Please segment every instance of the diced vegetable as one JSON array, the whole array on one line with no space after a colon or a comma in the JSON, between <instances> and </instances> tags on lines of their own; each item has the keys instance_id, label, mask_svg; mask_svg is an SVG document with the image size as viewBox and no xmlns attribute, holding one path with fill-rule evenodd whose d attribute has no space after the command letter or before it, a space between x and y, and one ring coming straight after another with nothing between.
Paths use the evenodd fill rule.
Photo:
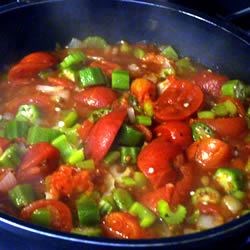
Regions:
<instances>
[{"instance_id":1,"label":"diced vegetable","mask_svg":"<svg viewBox=\"0 0 250 250\"><path fill-rule=\"evenodd\" d=\"M210 187L202 187L197 189L196 189L193 195L192 196L192 202L195 206L196 205L200 203L212 203L216 204L220 202L221 197L219 192L216 190Z\"/></svg>"},{"instance_id":2,"label":"diced vegetable","mask_svg":"<svg viewBox=\"0 0 250 250\"><path fill-rule=\"evenodd\" d=\"M239 190L243 190L245 185L245 179L244 175L241 170L233 168L223 167L217 169L213 177L222 188L228 193L232 193Z\"/></svg>"},{"instance_id":3,"label":"diced vegetable","mask_svg":"<svg viewBox=\"0 0 250 250\"><path fill-rule=\"evenodd\" d=\"M180 58L177 62L176 60L176 66L177 74L180 75L186 75L192 73L194 73L196 70L194 66L192 64L190 58L186 57L185 57L181 59Z\"/></svg>"},{"instance_id":4,"label":"diced vegetable","mask_svg":"<svg viewBox=\"0 0 250 250\"><path fill-rule=\"evenodd\" d=\"M100 227L96 226L91 226L93 227L85 227L73 228L71 231L71 233L82 235L86 236L93 237L101 236L102 234L102 229Z\"/></svg>"},{"instance_id":5,"label":"diced vegetable","mask_svg":"<svg viewBox=\"0 0 250 250\"><path fill-rule=\"evenodd\" d=\"M178 55L177 53L172 46L168 46L164 48L161 53L163 55L169 59L174 60L178 60Z\"/></svg>"},{"instance_id":6,"label":"diced vegetable","mask_svg":"<svg viewBox=\"0 0 250 250\"><path fill-rule=\"evenodd\" d=\"M95 164L93 159L87 159L89 160L80 161L76 163L76 167L81 168L79 169L84 169L93 170L95 168Z\"/></svg>"},{"instance_id":7,"label":"diced vegetable","mask_svg":"<svg viewBox=\"0 0 250 250\"><path fill-rule=\"evenodd\" d=\"M9 139L24 138L26 137L30 126L28 122L24 121L23 121L12 120L8 122L5 127L4 132L5 137Z\"/></svg>"},{"instance_id":8,"label":"diced vegetable","mask_svg":"<svg viewBox=\"0 0 250 250\"><path fill-rule=\"evenodd\" d=\"M65 127L71 127L75 125L77 121L78 117L78 115L76 111L74 110L68 112L67 113L64 118L63 121Z\"/></svg>"},{"instance_id":9,"label":"diced vegetable","mask_svg":"<svg viewBox=\"0 0 250 250\"><path fill-rule=\"evenodd\" d=\"M16 120L19 121L27 121L33 123L37 123L37 122L40 116L40 114L39 110L37 106L32 104L25 104L20 106L16 115Z\"/></svg>"},{"instance_id":10,"label":"diced vegetable","mask_svg":"<svg viewBox=\"0 0 250 250\"><path fill-rule=\"evenodd\" d=\"M143 49L139 48L135 48L133 51L133 54L136 58L141 59L145 56L145 51Z\"/></svg>"},{"instance_id":11,"label":"diced vegetable","mask_svg":"<svg viewBox=\"0 0 250 250\"><path fill-rule=\"evenodd\" d=\"M99 208L101 216L102 215L104 215L117 210L117 207L115 202L112 196L113 195L107 195L103 197L102 197L99 203Z\"/></svg>"},{"instance_id":12,"label":"diced vegetable","mask_svg":"<svg viewBox=\"0 0 250 250\"><path fill-rule=\"evenodd\" d=\"M76 82L78 79L78 74L77 70L75 70L71 68L66 68L62 70L62 75L73 82Z\"/></svg>"},{"instance_id":13,"label":"diced vegetable","mask_svg":"<svg viewBox=\"0 0 250 250\"><path fill-rule=\"evenodd\" d=\"M152 121L151 117L147 116L139 115L135 117L136 123L141 124L146 126L150 126L152 125Z\"/></svg>"},{"instance_id":14,"label":"diced vegetable","mask_svg":"<svg viewBox=\"0 0 250 250\"><path fill-rule=\"evenodd\" d=\"M31 221L32 223L40 225L46 227L50 227L52 220L52 215L49 209L47 208L45 208L35 209L31 216Z\"/></svg>"},{"instance_id":15,"label":"diced vegetable","mask_svg":"<svg viewBox=\"0 0 250 250\"><path fill-rule=\"evenodd\" d=\"M142 144L143 143L144 135L139 131L130 126L126 125L123 125L120 131L118 139L119 143L120 144L126 146L138 146Z\"/></svg>"},{"instance_id":16,"label":"diced vegetable","mask_svg":"<svg viewBox=\"0 0 250 250\"><path fill-rule=\"evenodd\" d=\"M64 59L60 64L60 67L63 69L70 67L73 65L75 65L81 63L85 63L86 59L86 55L83 52L79 51L73 51L75 52L71 52L68 56L67 55Z\"/></svg>"},{"instance_id":17,"label":"diced vegetable","mask_svg":"<svg viewBox=\"0 0 250 250\"><path fill-rule=\"evenodd\" d=\"M128 90L130 86L130 80L129 73L128 71L120 70L114 70L112 73L112 88L115 89L124 90Z\"/></svg>"},{"instance_id":18,"label":"diced vegetable","mask_svg":"<svg viewBox=\"0 0 250 250\"><path fill-rule=\"evenodd\" d=\"M243 83L242 81L238 80L229 80L222 85L221 90L222 95L226 96L230 96L244 100L246 98L247 94L247 88Z\"/></svg>"},{"instance_id":19,"label":"diced vegetable","mask_svg":"<svg viewBox=\"0 0 250 250\"><path fill-rule=\"evenodd\" d=\"M155 221L156 219L156 217L153 212L152 212L147 208L140 203L138 202L134 202L136 203L133 203L129 210L129 213L133 215L138 217L140 220L140 226L144 228L150 227Z\"/></svg>"},{"instance_id":20,"label":"diced vegetable","mask_svg":"<svg viewBox=\"0 0 250 250\"><path fill-rule=\"evenodd\" d=\"M169 205L166 201L162 200L160 200L157 205L157 210L160 216L167 224L172 225L179 224L183 222L186 216L187 211L185 207L179 204L174 212L170 209Z\"/></svg>"},{"instance_id":21,"label":"diced vegetable","mask_svg":"<svg viewBox=\"0 0 250 250\"><path fill-rule=\"evenodd\" d=\"M15 168L19 165L21 161L20 156L21 156L20 153L21 153L20 150L16 144L14 144L9 147L1 154L0 159L0 168Z\"/></svg>"},{"instance_id":22,"label":"diced vegetable","mask_svg":"<svg viewBox=\"0 0 250 250\"><path fill-rule=\"evenodd\" d=\"M29 184L20 184L16 186L8 192L9 196L10 199L14 206L18 207L16 208L21 208L30 204L35 198L34 192L32 186Z\"/></svg>"},{"instance_id":23,"label":"diced vegetable","mask_svg":"<svg viewBox=\"0 0 250 250\"><path fill-rule=\"evenodd\" d=\"M84 225L89 226L97 224L100 220L100 215L99 211L98 206L94 200L89 196L85 195L82 195L76 202L77 212L80 225Z\"/></svg>"},{"instance_id":24,"label":"diced vegetable","mask_svg":"<svg viewBox=\"0 0 250 250\"><path fill-rule=\"evenodd\" d=\"M118 151L111 151L105 156L104 160L103 160L106 165L111 165L113 164L120 159L120 152Z\"/></svg>"},{"instance_id":25,"label":"diced vegetable","mask_svg":"<svg viewBox=\"0 0 250 250\"><path fill-rule=\"evenodd\" d=\"M214 112L210 111L199 111L201 112L197 112L197 114L198 118L203 119L214 119L215 117L215 116Z\"/></svg>"},{"instance_id":26,"label":"diced vegetable","mask_svg":"<svg viewBox=\"0 0 250 250\"><path fill-rule=\"evenodd\" d=\"M105 85L106 81L104 76L100 68L92 67L88 67L79 71L80 81L80 87L82 88L97 85Z\"/></svg>"},{"instance_id":27,"label":"diced vegetable","mask_svg":"<svg viewBox=\"0 0 250 250\"><path fill-rule=\"evenodd\" d=\"M234 103L229 100L225 101L224 103L220 103L214 106L211 111L215 114L215 116L221 117L229 115L229 116L233 116L237 114L237 108Z\"/></svg>"},{"instance_id":28,"label":"diced vegetable","mask_svg":"<svg viewBox=\"0 0 250 250\"><path fill-rule=\"evenodd\" d=\"M126 147L124 146L120 148L120 155L121 159L120 159L122 164L126 165L129 164L136 164L138 153L139 155L140 149L139 147Z\"/></svg>"},{"instance_id":29,"label":"diced vegetable","mask_svg":"<svg viewBox=\"0 0 250 250\"><path fill-rule=\"evenodd\" d=\"M128 211L134 202L133 198L132 197L129 193L129 192L124 189L118 188L113 190L113 198L118 208L122 211Z\"/></svg>"},{"instance_id":30,"label":"diced vegetable","mask_svg":"<svg viewBox=\"0 0 250 250\"><path fill-rule=\"evenodd\" d=\"M191 125L192 130L192 134L194 141L197 141L206 138L215 137L215 133L214 132L209 126L204 123L200 122L196 122Z\"/></svg>"},{"instance_id":31,"label":"diced vegetable","mask_svg":"<svg viewBox=\"0 0 250 250\"><path fill-rule=\"evenodd\" d=\"M89 120L94 123L102 117L106 115L111 112L111 109L107 108L99 108L101 109L97 109L91 112L88 116L88 120Z\"/></svg>"}]
</instances>

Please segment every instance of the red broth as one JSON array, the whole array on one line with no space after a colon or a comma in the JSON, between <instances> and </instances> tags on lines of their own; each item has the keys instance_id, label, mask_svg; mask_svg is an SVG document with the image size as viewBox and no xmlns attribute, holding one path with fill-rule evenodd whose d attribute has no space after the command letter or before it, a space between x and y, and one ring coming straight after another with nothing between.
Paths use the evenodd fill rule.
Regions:
<instances>
[{"instance_id":1,"label":"red broth","mask_svg":"<svg viewBox=\"0 0 250 250\"><path fill-rule=\"evenodd\" d=\"M249 158L250 146L249 127L250 123L249 86L237 79L232 79L193 62L187 57L181 58L171 46L158 46L150 44L130 44L123 41L114 45L108 45L101 37L91 37L81 41L74 39L68 47L58 49L52 52L34 52L22 58L2 74L0 88L0 150L0 207L1 211L26 221L57 230L91 236L104 236L114 238L135 239L168 237L202 231L224 224L249 212L250 200L250 162Z\"/></svg>"}]
</instances>

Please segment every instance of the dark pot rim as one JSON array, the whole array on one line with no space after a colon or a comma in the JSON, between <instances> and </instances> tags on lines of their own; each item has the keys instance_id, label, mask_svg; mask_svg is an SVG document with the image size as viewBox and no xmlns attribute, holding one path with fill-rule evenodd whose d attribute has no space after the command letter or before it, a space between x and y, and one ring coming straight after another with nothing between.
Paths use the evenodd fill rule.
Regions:
<instances>
[{"instance_id":1,"label":"dark pot rim","mask_svg":"<svg viewBox=\"0 0 250 250\"><path fill-rule=\"evenodd\" d=\"M135 247L139 248L148 247L154 247L169 246L182 245L194 243L198 243L202 241L217 238L222 239L229 235L250 227L250 213L239 218L215 228L192 234L185 235L166 238L141 240L125 240L109 239L101 237L92 237L82 236L74 234L64 233L57 231L48 229L25 222L6 214L0 212L0 227L6 227L6 229L13 232L17 229L19 229L23 232L31 233L43 237L47 237L59 240L99 246L114 247L118 247L122 248L127 247ZM250 38L245 34L236 28L226 23L222 20L210 17L200 12L188 9L172 3L163 3L157 0L111 0L116 2L132 4L138 4L150 6L154 8L160 8L170 10L179 14L183 14L216 27L221 30L235 37L245 44L250 45ZM61 2L65 0L36 0L28 3L19 3L15 2L7 5L0 8L0 14L15 10L46 3L52 3Z\"/></svg>"}]
</instances>

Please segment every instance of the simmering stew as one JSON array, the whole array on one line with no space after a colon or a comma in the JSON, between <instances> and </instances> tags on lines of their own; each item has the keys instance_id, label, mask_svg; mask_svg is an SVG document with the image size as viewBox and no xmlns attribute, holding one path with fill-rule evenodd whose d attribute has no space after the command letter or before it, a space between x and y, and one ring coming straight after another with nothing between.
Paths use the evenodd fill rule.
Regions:
<instances>
[{"instance_id":1,"label":"simmering stew","mask_svg":"<svg viewBox=\"0 0 250 250\"><path fill-rule=\"evenodd\" d=\"M215 72L194 62L188 57L180 57L173 47L146 43L130 44L124 41L110 46L102 37L92 36L82 40L74 39L65 47L57 46L56 50L51 52L40 51L29 54L1 74L0 87L0 211L31 223L56 230L90 236L103 236L113 238L134 239L167 237L203 231L223 224L250 212L250 108L249 104L250 88L246 83Z\"/></svg>"}]
</instances>

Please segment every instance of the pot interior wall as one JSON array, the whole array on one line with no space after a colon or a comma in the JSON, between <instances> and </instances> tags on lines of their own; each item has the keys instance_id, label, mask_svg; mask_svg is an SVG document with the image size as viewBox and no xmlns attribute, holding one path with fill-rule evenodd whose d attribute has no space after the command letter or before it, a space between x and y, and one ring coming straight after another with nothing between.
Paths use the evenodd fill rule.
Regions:
<instances>
[{"instance_id":1,"label":"pot interior wall","mask_svg":"<svg viewBox=\"0 0 250 250\"><path fill-rule=\"evenodd\" d=\"M224 30L217 26L170 8L164 8L155 6L122 1L78 0L72 0L70 1L48 1L45 3L26 7L1 14L0 19L1 26L0 33L0 52L1 56L0 63L1 66L12 62L31 51L49 49L54 49L57 42L63 45L67 44L72 37L83 38L89 35L99 35L104 37L110 42L115 42L123 39L131 42L146 41L173 45L183 55L189 56L215 70L218 70L232 77L239 77L244 80L247 80L250 72L249 59L250 49L247 43L239 39L231 33Z\"/></svg>"}]
</instances>

